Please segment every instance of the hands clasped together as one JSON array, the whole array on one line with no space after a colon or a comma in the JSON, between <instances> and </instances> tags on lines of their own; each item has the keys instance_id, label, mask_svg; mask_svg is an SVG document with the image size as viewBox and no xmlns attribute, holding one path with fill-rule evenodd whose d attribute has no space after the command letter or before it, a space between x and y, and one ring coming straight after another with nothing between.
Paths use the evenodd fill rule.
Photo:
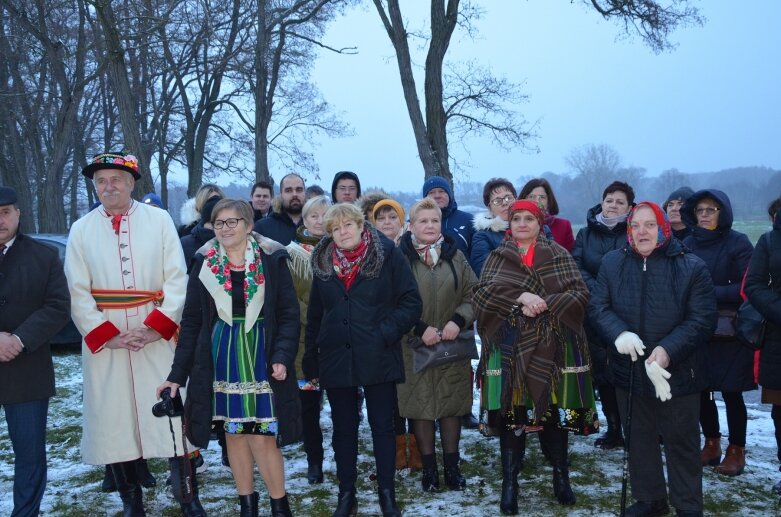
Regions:
<instances>
[{"instance_id":1,"label":"hands clasped together","mask_svg":"<svg viewBox=\"0 0 781 517\"><path fill-rule=\"evenodd\" d=\"M421 337L423 343L427 346L433 346L438 343L444 341L450 341L455 340L458 336L460 329L458 325L452 321L448 321L441 331L434 327L430 326L426 329Z\"/></svg>"},{"instance_id":2,"label":"hands clasped together","mask_svg":"<svg viewBox=\"0 0 781 517\"><path fill-rule=\"evenodd\" d=\"M547 310L548 310L548 306L543 298L535 294L529 292L525 292L517 298L516 302L520 305L523 314L528 317L535 317Z\"/></svg>"},{"instance_id":3,"label":"hands clasped together","mask_svg":"<svg viewBox=\"0 0 781 517\"><path fill-rule=\"evenodd\" d=\"M647 374L654 386L657 397L663 402L671 399L671 389L668 380L672 375L665 369L669 365L670 359L665 349L660 346L656 346L644 364ZM637 357L644 355L645 346L637 334L628 331L624 331L615 339L615 346L619 353L626 355L630 355L633 362L637 360Z\"/></svg>"}]
</instances>

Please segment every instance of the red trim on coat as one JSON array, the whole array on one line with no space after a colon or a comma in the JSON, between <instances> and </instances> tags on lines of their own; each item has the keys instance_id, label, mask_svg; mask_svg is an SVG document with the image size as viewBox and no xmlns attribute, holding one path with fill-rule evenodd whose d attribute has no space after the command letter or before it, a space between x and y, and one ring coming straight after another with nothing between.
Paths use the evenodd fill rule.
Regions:
<instances>
[{"instance_id":1,"label":"red trim on coat","mask_svg":"<svg viewBox=\"0 0 781 517\"><path fill-rule=\"evenodd\" d=\"M85 343L93 354L102 350L108 341L120 333L120 331L114 324L109 321L106 321L89 332L84 338Z\"/></svg>"},{"instance_id":2,"label":"red trim on coat","mask_svg":"<svg viewBox=\"0 0 781 517\"><path fill-rule=\"evenodd\" d=\"M146 326L156 331L163 339L168 340L172 339L179 327L176 323L158 309L154 309L147 317L144 322Z\"/></svg>"}]
</instances>

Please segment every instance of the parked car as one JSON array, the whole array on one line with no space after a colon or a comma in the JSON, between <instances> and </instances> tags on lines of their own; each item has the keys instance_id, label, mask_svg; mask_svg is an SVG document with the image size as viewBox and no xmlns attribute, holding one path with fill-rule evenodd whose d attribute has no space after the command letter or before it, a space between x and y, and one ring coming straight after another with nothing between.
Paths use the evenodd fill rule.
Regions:
<instances>
[{"instance_id":1,"label":"parked car","mask_svg":"<svg viewBox=\"0 0 781 517\"><path fill-rule=\"evenodd\" d=\"M81 346L82 337L71 320L61 331L52 338L50 344L59 346L72 345ZM68 234L32 234L28 236L54 248L58 251L61 261L64 262L68 238Z\"/></svg>"}]
</instances>

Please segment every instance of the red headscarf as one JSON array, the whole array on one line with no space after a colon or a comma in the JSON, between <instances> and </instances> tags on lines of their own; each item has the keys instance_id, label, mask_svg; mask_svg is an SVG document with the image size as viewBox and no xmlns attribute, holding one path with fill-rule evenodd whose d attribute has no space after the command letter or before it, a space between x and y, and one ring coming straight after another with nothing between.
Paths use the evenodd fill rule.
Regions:
<instances>
[{"instance_id":1,"label":"red headscarf","mask_svg":"<svg viewBox=\"0 0 781 517\"><path fill-rule=\"evenodd\" d=\"M513 203L510 208L509 219L512 219L514 213L522 210L528 211L536 217L540 225L541 231L544 224L544 210L540 206L540 205L533 201L524 199L522 200L518 200Z\"/></svg>"},{"instance_id":2,"label":"red headscarf","mask_svg":"<svg viewBox=\"0 0 781 517\"><path fill-rule=\"evenodd\" d=\"M627 238L631 247L636 250L636 246L632 236L631 223L637 210L643 206L651 208L654 212L658 228L658 235L656 248L662 247L670 240L672 233L671 226L667 214L655 203L648 201L643 201L636 204L631 210L627 218Z\"/></svg>"}]
</instances>

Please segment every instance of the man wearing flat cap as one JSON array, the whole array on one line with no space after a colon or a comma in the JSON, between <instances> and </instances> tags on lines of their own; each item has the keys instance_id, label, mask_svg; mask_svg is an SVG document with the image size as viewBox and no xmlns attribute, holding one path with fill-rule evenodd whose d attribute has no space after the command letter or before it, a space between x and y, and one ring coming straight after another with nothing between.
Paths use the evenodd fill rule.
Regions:
<instances>
[{"instance_id":1,"label":"man wearing flat cap","mask_svg":"<svg viewBox=\"0 0 781 517\"><path fill-rule=\"evenodd\" d=\"M137 159L131 153L100 153L81 172L92 181L102 205L75 222L71 228L65 262L65 270L72 299L72 318L83 337L83 433L81 447L83 460L90 465L110 464L126 515L144 515L141 489L135 473L134 461L140 458L170 458L183 454L182 427L180 417L172 417L172 433L168 418L156 418L150 409L157 401L155 391L159 378L166 378L173 360L176 333L184 304L186 289L185 263L175 226L168 213L130 198L136 180L140 178ZM181 506L186 515L204 515L196 496L197 508Z\"/></svg>"},{"instance_id":2,"label":"man wearing flat cap","mask_svg":"<svg viewBox=\"0 0 781 517\"><path fill-rule=\"evenodd\" d=\"M38 515L47 477L46 443L45 438L49 398L55 395L55 381L49 340L68 323L70 312L70 298L58 251L18 232L20 217L16 192L9 187L0 187L0 405L3 409L14 453L13 516ZM12 496L7 493L0 496L4 498Z\"/></svg>"}]
</instances>

